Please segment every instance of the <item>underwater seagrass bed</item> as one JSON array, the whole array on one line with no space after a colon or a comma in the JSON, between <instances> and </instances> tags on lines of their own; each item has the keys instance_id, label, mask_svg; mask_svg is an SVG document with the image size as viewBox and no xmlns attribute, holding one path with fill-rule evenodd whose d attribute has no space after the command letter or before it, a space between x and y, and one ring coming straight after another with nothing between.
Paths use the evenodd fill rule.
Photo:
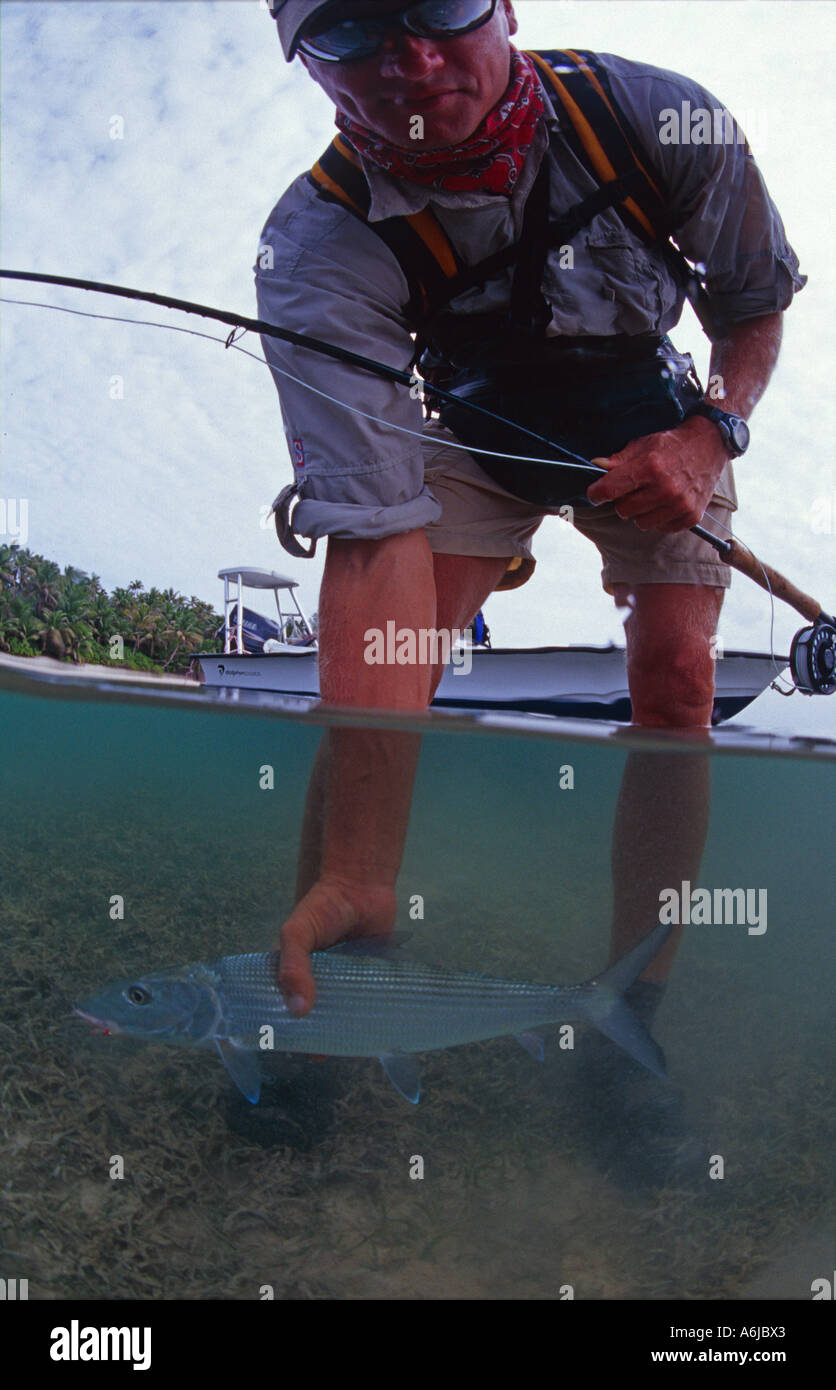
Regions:
<instances>
[{"instance_id":1,"label":"underwater seagrass bed","mask_svg":"<svg viewBox=\"0 0 836 1390\"><path fill-rule=\"evenodd\" d=\"M373 1061L277 1059L280 1087L256 1119L213 1055L89 1035L70 1007L84 992L132 971L268 947L291 904L305 782L321 731L309 723L136 704L42 698L0 691L4 738L3 834L0 838L0 1058L0 1238L4 1276L29 1279L29 1298L254 1299L265 1284L283 1298L554 1298L569 1283L578 1299L810 1297L810 1281L832 1270L834 1211L832 1194L834 973L829 882L833 845L826 811L834 766L828 759L714 754L712 818L701 883L764 885L769 891L769 930L757 938L738 925L689 929L653 1030L666 1052L671 1083L684 1092L690 1131L710 1154L724 1155L726 1176L712 1183L705 1172L647 1183L607 1161L587 1122L597 1103L571 1055L550 1044L541 1067L508 1038L424 1056L420 1106L406 1105ZM624 747L468 730L426 735L400 890L400 927L413 933L407 949L431 963L553 983L588 979L607 961L610 911L609 838ZM267 761L277 768L275 792L258 790L258 768ZM559 791L559 768L574 765L574 790ZM409 921L409 897L424 897L424 921ZM125 897L124 921L108 917L112 894ZM111 1181L108 1164L123 1155L125 1179ZM408 1177L413 1155L424 1157L424 1180Z\"/></svg>"}]
</instances>

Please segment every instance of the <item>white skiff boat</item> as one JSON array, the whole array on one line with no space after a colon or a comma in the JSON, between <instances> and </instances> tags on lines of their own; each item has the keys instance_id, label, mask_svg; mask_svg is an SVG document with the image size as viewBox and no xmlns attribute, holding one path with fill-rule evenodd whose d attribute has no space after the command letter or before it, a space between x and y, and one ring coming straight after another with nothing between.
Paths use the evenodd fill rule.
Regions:
<instances>
[{"instance_id":1,"label":"white skiff boat","mask_svg":"<svg viewBox=\"0 0 836 1390\"><path fill-rule=\"evenodd\" d=\"M473 710L508 710L559 716L628 721L631 716L624 648L608 645L525 648L472 647L468 664L447 667L434 702L435 706ZM213 653L198 653L192 660L192 673L202 684L218 688L267 691L313 700L319 696L318 653L315 634L296 597L297 581L272 571L248 567L232 567L218 572L224 583L223 650ZM713 723L718 725L741 711L768 687L787 661L762 653L726 651L716 664L716 690ZM243 590L247 588L273 592L277 616L272 620L244 607Z\"/></svg>"}]
</instances>

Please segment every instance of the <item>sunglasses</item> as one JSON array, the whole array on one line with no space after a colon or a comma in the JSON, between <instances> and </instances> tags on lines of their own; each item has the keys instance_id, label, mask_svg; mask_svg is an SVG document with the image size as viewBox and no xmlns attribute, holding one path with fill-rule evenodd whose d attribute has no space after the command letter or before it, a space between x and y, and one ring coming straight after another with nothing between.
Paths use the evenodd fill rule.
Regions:
<instances>
[{"instance_id":1,"label":"sunglasses","mask_svg":"<svg viewBox=\"0 0 836 1390\"><path fill-rule=\"evenodd\" d=\"M425 38L444 39L469 33L489 22L495 12L497 0L424 0L381 17L349 18L304 36L299 43L299 51L319 61L334 63L345 63L367 58L379 54L394 29Z\"/></svg>"}]
</instances>

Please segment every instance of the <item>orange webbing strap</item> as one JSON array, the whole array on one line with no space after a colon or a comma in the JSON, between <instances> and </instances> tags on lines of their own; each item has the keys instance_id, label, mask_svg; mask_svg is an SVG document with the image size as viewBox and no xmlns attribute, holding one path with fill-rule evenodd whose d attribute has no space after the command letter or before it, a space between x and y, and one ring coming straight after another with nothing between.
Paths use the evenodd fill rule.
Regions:
<instances>
[{"instance_id":1,"label":"orange webbing strap","mask_svg":"<svg viewBox=\"0 0 836 1390\"><path fill-rule=\"evenodd\" d=\"M369 190L356 153L338 134L328 148L313 167L309 176L316 186L341 202L365 220L370 204Z\"/></svg>"},{"instance_id":2,"label":"orange webbing strap","mask_svg":"<svg viewBox=\"0 0 836 1390\"><path fill-rule=\"evenodd\" d=\"M444 297L444 285L461 271L462 265L440 222L428 208L414 214L393 216L373 222L368 221L371 196L359 156L339 134L310 171L309 178L321 195L336 199L365 222L389 247L398 260L410 288L410 299L405 309L408 318L419 320L429 312L436 296Z\"/></svg>"},{"instance_id":3,"label":"orange webbing strap","mask_svg":"<svg viewBox=\"0 0 836 1390\"><path fill-rule=\"evenodd\" d=\"M460 264L449 238L436 217L428 208L420 212L408 215L406 219L424 243L436 261L445 277L450 280L459 272Z\"/></svg>"},{"instance_id":4,"label":"orange webbing strap","mask_svg":"<svg viewBox=\"0 0 836 1390\"><path fill-rule=\"evenodd\" d=\"M596 91L611 113L614 120L618 125L626 141L630 145L632 156L657 198L664 202L662 193L639 158L634 147L630 142L628 135L593 69L582 56L571 50L566 50L567 54L578 67Z\"/></svg>"},{"instance_id":5,"label":"orange webbing strap","mask_svg":"<svg viewBox=\"0 0 836 1390\"><path fill-rule=\"evenodd\" d=\"M554 55L558 59L568 59L574 66L573 72L565 75L571 80L566 82L547 59L532 50L526 54L534 61L554 89L586 157L590 169L602 183L613 182L626 171L616 169L601 138L601 122L605 116L610 126L609 136L618 135L622 160L628 155L633 165L639 169L647 183L649 192L655 202L662 203L662 197L637 155L600 82L587 61L575 52L568 50ZM633 197L627 197L621 204L647 235L655 240L660 234L647 212ZM590 102L583 101L584 89L570 79L582 77L587 93L594 93L594 107L597 124L592 124Z\"/></svg>"}]
</instances>

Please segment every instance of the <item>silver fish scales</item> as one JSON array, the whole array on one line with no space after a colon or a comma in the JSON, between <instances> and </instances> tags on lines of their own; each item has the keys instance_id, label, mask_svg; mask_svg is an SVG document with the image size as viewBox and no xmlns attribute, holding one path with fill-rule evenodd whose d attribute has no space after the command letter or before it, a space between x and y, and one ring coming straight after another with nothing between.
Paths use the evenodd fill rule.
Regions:
<instances>
[{"instance_id":1,"label":"silver fish scales","mask_svg":"<svg viewBox=\"0 0 836 1390\"><path fill-rule=\"evenodd\" d=\"M524 1031L532 1027L582 1017L583 986L543 986L448 971L411 962L327 953L315 953L311 961L317 989L317 1007L303 1019L291 1018L275 985L275 960L271 954L231 956L214 964L225 1005L224 1018L233 1036L252 1038L265 1023L282 1030L276 1041L277 1050L321 1052L347 1056L377 1055L387 1051L422 1052Z\"/></svg>"},{"instance_id":2,"label":"silver fish scales","mask_svg":"<svg viewBox=\"0 0 836 1390\"><path fill-rule=\"evenodd\" d=\"M415 1054L507 1035L515 1035L530 1053L542 1060L542 1040L532 1030L581 1019L591 1022L658 1075L665 1072L661 1050L621 999L621 994L655 956L671 928L661 925L598 978L580 985L550 986L450 971L409 960L390 938L362 939L311 956L317 996L314 1008L303 1019L291 1015L276 984L277 957L273 952L224 957L210 965L189 965L112 984L100 994L76 1006L76 1012L100 1031L129 1034L150 1040L216 1048L238 1087L255 1104L261 1087L259 1059L265 1050L379 1058L390 1080L409 1101L418 1102L420 1085Z\"/></svg>"}]
</instances>

